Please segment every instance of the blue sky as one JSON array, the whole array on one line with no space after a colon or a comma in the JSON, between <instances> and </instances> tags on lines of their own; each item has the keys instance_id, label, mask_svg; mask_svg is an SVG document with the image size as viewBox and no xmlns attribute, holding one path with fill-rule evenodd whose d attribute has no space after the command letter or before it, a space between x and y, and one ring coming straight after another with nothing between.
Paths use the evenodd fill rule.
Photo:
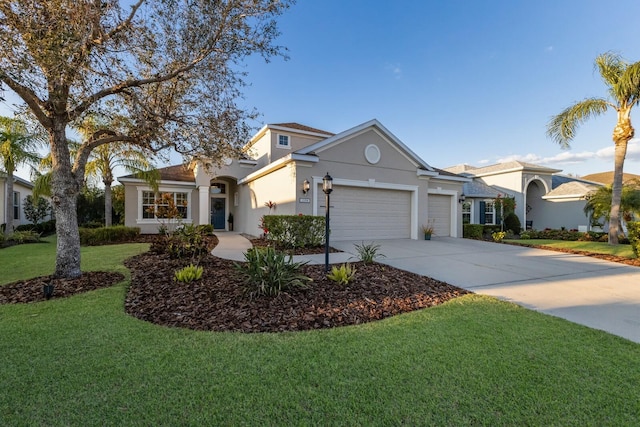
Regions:
<instances>
[{"instance_id":1,"label":"blue sky","mask_svg":"<svg viewBox=\"0 0 640 427\"><path fill-rule=\"evenodd\" d=\"M594 67L594 59L600 52L615 51L631 62L640 61L640 28L623 17L640 15L640 2L625 0L610 2L588 0L486 1L453 0L441 1L301 0L282 17L280 43L289 49L290 61L274 60L268 64L259 59L248 61L247 68L252 86L246 90L246 102L262 111L261 124L293 121L337 133L375 118L431 165L442 168L461 163L479 166L515 159L546 165L570 173L582 175L613 169L611 133L616 120L613 112L595 119L580 128L571 150L561 150L545 133L548 119L574 102L593 96L607 96L605 87ZM640 174L640 146L634 141L627 156L625 171ZM636 123L640 137L640 111L638 107Z\"/></svg>"},{"instance_id":2,"label":"blue sky","mask_svg":"<svg viewBox=\"0 0 640 427\"><path fill-rule=\"evenodd\" d=\"M636 0L599 1L594 0L482 1L458 0L300 0L279 19L282 34L277 42L289 49L289 61L275 58L268 64L260 58L250 58L245 65L250 86L245 88L245 103L263 113L256 127L266 123L296 122L337 133L375 118L428 163L440 168L462 163L480 166L515 159L562 169L566 173L584 175L613 169L611 133L616 120L613 112L595 119L580 128L571 150L562 150L544 134L549 118L574 102L593 96L606 96L605 87L593 65L596 55L608 51L618 52L630 62L640 61L640 26L634 24L633 17L640 16L640 3ZM640 174L640 144L633 140L625 164L625 171ZM632 118L640 136L640 111L639 107ZM0 114L7 114L4 105L0 104Z\"/></svg>"}]
</instances>

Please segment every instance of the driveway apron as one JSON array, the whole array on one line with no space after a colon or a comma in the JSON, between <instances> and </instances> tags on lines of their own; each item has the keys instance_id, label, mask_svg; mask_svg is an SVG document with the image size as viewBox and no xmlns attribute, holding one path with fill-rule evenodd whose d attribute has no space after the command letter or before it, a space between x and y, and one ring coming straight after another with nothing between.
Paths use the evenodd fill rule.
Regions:
<instances>
[{"instance_id":1,"label":"driveway apron","mask_svg":"<svg viewBox=\"0 0 640 427\"><path fill-rule=\"evenodd\" d=\"M458 238L435 237L429 241L404 239L376 241L385 257L379 258L378 262L443 281L479 294L492 296L593 328L602 330L640 343L640 268L628 266L585 256ZM356 255L355 246L364 242L347 241L343 242L332 242L332 246Z\"/></svg>"}]
</instances>

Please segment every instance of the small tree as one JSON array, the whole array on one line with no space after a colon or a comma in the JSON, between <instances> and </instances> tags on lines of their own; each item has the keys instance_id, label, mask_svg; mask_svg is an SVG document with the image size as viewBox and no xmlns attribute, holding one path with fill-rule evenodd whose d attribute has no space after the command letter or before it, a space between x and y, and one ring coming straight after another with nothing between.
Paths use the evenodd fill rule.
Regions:
<instances>
[{"instance_id":1,"label":"small tree","mask_svg":"<svg viewBox=\"0 0 640 427\"><path fill-rule=\"evenodd\" d=\"M34 197L30 195L25 198L24 206L24 210L25 216L32 224L37 225L49 215L51 211L51 207L48 201L42 197L37 197L34 203Z\"/></svg>"}]
</instances>

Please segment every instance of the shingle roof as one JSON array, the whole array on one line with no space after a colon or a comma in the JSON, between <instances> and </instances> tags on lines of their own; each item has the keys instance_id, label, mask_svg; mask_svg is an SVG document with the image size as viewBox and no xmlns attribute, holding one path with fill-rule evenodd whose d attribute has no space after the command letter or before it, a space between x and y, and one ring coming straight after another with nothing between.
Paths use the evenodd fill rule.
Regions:
<instances>
[{"instance_id":1,"label":"shingle roof","mask_svg":"<svg viewBox=\"0 0 640 427\"><path fill-rule=\"evenodd\" d=\"M270 124L270 126L275 126L284 127L292 129L315 133L318 133L330 136L334 136L334 133L329 132L293 122L288 123L284 123Z\"/></svg>"},{"instance_id":2,"label":"shingle roof","mask_svg":"<svg viewBox=\"0 0 640 427\"><path fill-rule=\"evenodd\" d=\"M561 171L561 170L519 161L506 162L467 170L468 173L476 176L514 170L524 170L551 173L556 173Z\"/></svg>"},{"instance_id":3,"label":"shingle roof","mask_svg":"<svg viewBox=\"0 0 640 427\"><path fill-rule=\"evenodd\" d=\"M566 197L579 198L583 198L589 193L598 189L599 185L589 184L584 182L578 181L573 181L569 182L566 182L560 185L549 192L543 196L544 199L551 198Z\"/></svg>"},{"instance_id":4,"label":"shingle roof","mask_svg":"<svg viewBox=\"0 0 640 427\"><path fill-rule=\"evenodd\" d=\"M466 164L461 164L459 165L451 166L443 169L446 171L449 172L456 174L464 174L464 173L478 169L479 168Z\"/></svg>"},{"instance_id":5,"label":"shingle roof","mask_svg":"<svg viewBox=\"0 0 640 427\"><path fill-rule=\"evenodd\" d=\"M195 182L195 177L192 169L188 169L188 165L180 164L157 169L160 174L160 179L164 181L174 181ZM132 174L121 177L122 178L137 178L136 174Z\"/></svg>"},{"instance_id":6,"label":"shingle roof","mask_svg":"<svg viewBox=\"0 0 640 427\"><path fill-rule=\"evenodd\" d=\"M582 179L602 183L610 186L613 182L613 170L608 172L604 172L591 174L582 177ZM629 173L623 173L623 182L626 183L633 180L640 180L640 175L637 175Z\"/></svg>"},{"instance_id":7,"label":"shingle roof","mask_svg":"<svg viewBox=\"0 0 640 427\"><path fill-rule=\"evenodd\" d=\"M468 182L463 184L463 192L465 197L478 198L495 198L499 195L503 195L506 193L504 191L500 191L488 185L481 181L477 180L473 180L472 182Z\"/></svg>"}]
</instances>

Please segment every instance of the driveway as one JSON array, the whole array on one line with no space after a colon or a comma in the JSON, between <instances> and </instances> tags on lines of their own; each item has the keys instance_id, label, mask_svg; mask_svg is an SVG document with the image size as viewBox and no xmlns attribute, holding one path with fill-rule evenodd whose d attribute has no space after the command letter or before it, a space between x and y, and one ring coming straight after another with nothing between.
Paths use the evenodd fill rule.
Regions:
<instances>
[{"instance_id":1,"label":"driveway","mask_svg":"<svg viewBox=\"0 0 640 427\"><path fill-rule=\"evenodd\" d=\"M493 296L522 306L617 335L640 344L640 268L578 255L465 239L434 237L432 241L402 239L376 241L381 247L379 252L387 256L377 261L395 267L440 280L480 294ZM331 246L355 254L354 245L362 241L352 242L331 242Z\"/></svg>"}]
</instances>

